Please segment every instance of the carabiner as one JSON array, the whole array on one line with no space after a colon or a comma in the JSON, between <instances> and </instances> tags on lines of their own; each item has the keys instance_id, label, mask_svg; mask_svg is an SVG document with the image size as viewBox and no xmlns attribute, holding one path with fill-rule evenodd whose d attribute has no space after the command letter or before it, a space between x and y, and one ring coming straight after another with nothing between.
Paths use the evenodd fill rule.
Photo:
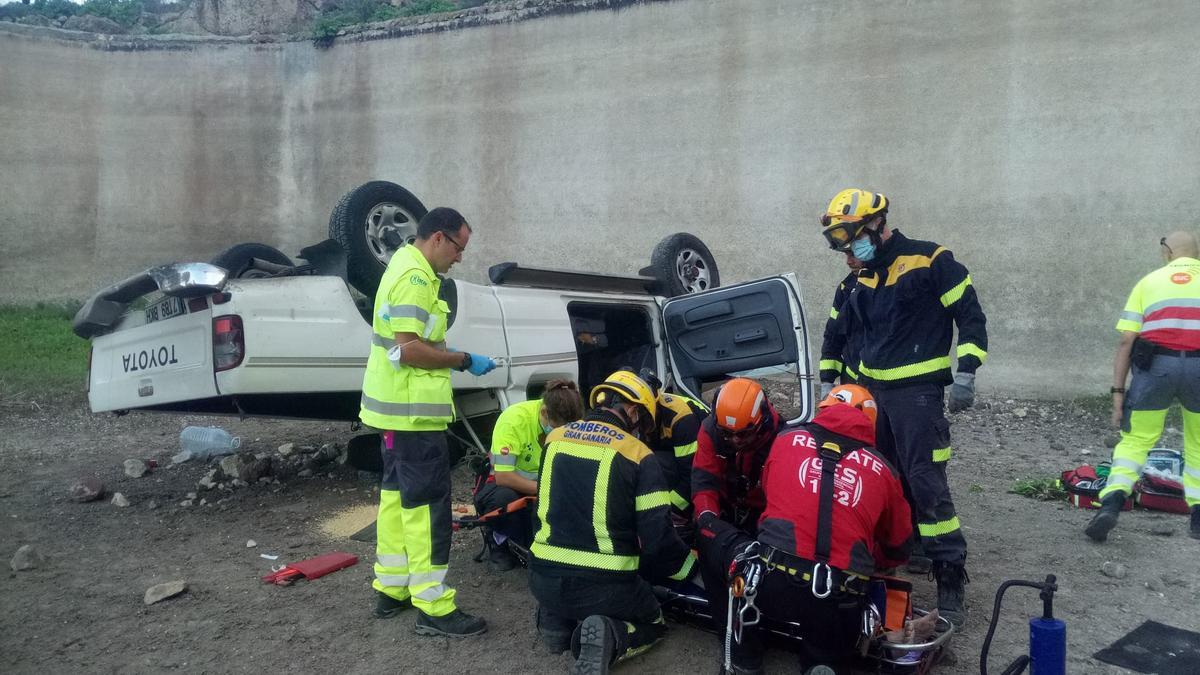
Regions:
<instances>
[{"instance_id":1,"label":"carabiner","mask_svg":"<svg viewBox=\"0 0 1200 675\"><path fill-rule=\"evenodd\" d=\"M824 599L830 596L833 590L833 580L832 569L825 563L817 563L813 565L812 578L812 584L811 589L814 596L819 599ZM818 591L818 582L820 578L821 568L824 568L825 578L823 591Z\"/></svg>"}]
</instances>

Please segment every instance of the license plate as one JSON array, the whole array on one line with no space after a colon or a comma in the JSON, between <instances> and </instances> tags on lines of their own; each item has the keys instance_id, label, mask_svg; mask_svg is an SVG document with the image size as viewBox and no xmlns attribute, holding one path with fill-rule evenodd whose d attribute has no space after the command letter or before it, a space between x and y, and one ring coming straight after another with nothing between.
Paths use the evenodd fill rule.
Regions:
<instances>
[{"instance_id":1,"label":"license plate","mask_svg":"<svg viewBox=\"0 0 1200 675\"><path fill-rule=\"evenodd\" d=\"M168 297L149 307L145 311L145 319L146 323L150 323L171 318L182 315L186 313L185 302L180 298Z\"/></svg>"}]
</instances>

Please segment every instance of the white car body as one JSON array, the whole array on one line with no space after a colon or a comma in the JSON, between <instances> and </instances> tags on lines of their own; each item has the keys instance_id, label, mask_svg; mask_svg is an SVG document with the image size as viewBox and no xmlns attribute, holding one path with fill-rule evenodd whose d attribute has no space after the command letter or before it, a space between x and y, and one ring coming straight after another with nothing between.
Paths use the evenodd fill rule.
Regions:
<instances>
[{"instance_id":1,"label":"white car body","mask_svg":"<svg viewBox=\"0 0 1200 675\"><path fill-rule=\"evenodd\" d=\"M92 340L88 395L93 412L145 410L342 420L356 420L363 375L373 331L343 278L327 276L227 279L222 269L201 262L155 268L97 294L76 316L76 332ZM482 378L454 371L452 379L459 419L491 416L511 404L536 396L549 379L572 378L586 387L621 365L653 367L664 382L698 398L701 383L718 380L726 374L764 368L785 368L799 379L801 418L812 415L811 368L800 291L793 274L668 299L645 292L586 290L614 279L613 288L630 288L637 277L587 276L591 284L575 284L568 273L545 270L520 270L537 278L486 285L449 280L443 285L456 296L446 345L450 348L493 356L500 365ZM223 329L235 325L240 322L240 359L232 366L239 341Z\"/></svg>"}]
</instances>

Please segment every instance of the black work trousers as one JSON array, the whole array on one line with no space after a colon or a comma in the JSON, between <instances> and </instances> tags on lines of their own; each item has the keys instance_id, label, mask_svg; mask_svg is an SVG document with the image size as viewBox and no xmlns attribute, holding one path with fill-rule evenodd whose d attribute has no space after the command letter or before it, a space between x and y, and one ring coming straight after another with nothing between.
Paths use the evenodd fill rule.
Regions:
<instances>
[{"instance_id":1,"label":"black work trousers","mask_svg":"<svg viewBox=\"0 0 1200 675\"><path fill-rule=\"evenodd\" d=\"M943 414L943 387L937 384L925 383L896 388L869 387L878 407L876 447L899 471L925 555L932 560L962 565L966 561L967 547L955 509L947 480L946 467L951 453L950 424Z\"/></svg>"},{"instance_id":2,"label":"black work trousers","mask_svg":"<svg viewBox=\"0 0 1200 675\"><path fill-rule=\"evenodd\" d=\"M504 514L491 522L491 529L510 538L525 550L529 549L533 539L532 520L532 505L518 511ZM506 505L524 496L511 488L500 486L493 482L482 484L473 498L477 513L481 515Z\"/></svg>"},{"instance_id":3,"label":"black work trousers","mask_svg":"<svg viewBox=\"0 0 1200 675\"><path fill-rule=\"evenodd\" d=\"M537 629L545 644L553 651L560 652L570 648L571 635L582 621L590 616L599 615L624 624L624 635L618 635L617 658L624 654L653 644L665 634L666 628L658 601L649 583L635 572L624 574L589 574L585 571L574 573L539 570L535 565L530 571L530 590L538 602Z\"/></svg>"}]
</instances>

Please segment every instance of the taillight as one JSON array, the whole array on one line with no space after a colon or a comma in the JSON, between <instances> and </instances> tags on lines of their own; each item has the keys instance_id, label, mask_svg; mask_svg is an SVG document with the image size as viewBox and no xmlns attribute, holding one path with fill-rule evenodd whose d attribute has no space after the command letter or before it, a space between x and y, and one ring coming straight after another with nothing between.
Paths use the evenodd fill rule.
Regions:
<instances>
[{"instance_id":1,"label":"taillight","mask_svg":"<svg viewBox=\"0 0 1200 675\"><path fill-rule=\"evenodd\" d=\"M241 364L245 354L244 332L240 316L234 315L226 315L213 318L213 342L214 370L218 372L234 368Z\"/></svg>"},{"instance_id":2,"label":"taillight","mask_svg":"<svg viewBox=\"0 0 1200 675\"><path fill-rule=\"evenodd\" d=\"M85 391L90 393L90 379L93 355L93 347L89 346L87 357L87 370L85 380Z\"/></svg>"}]
</instances>

